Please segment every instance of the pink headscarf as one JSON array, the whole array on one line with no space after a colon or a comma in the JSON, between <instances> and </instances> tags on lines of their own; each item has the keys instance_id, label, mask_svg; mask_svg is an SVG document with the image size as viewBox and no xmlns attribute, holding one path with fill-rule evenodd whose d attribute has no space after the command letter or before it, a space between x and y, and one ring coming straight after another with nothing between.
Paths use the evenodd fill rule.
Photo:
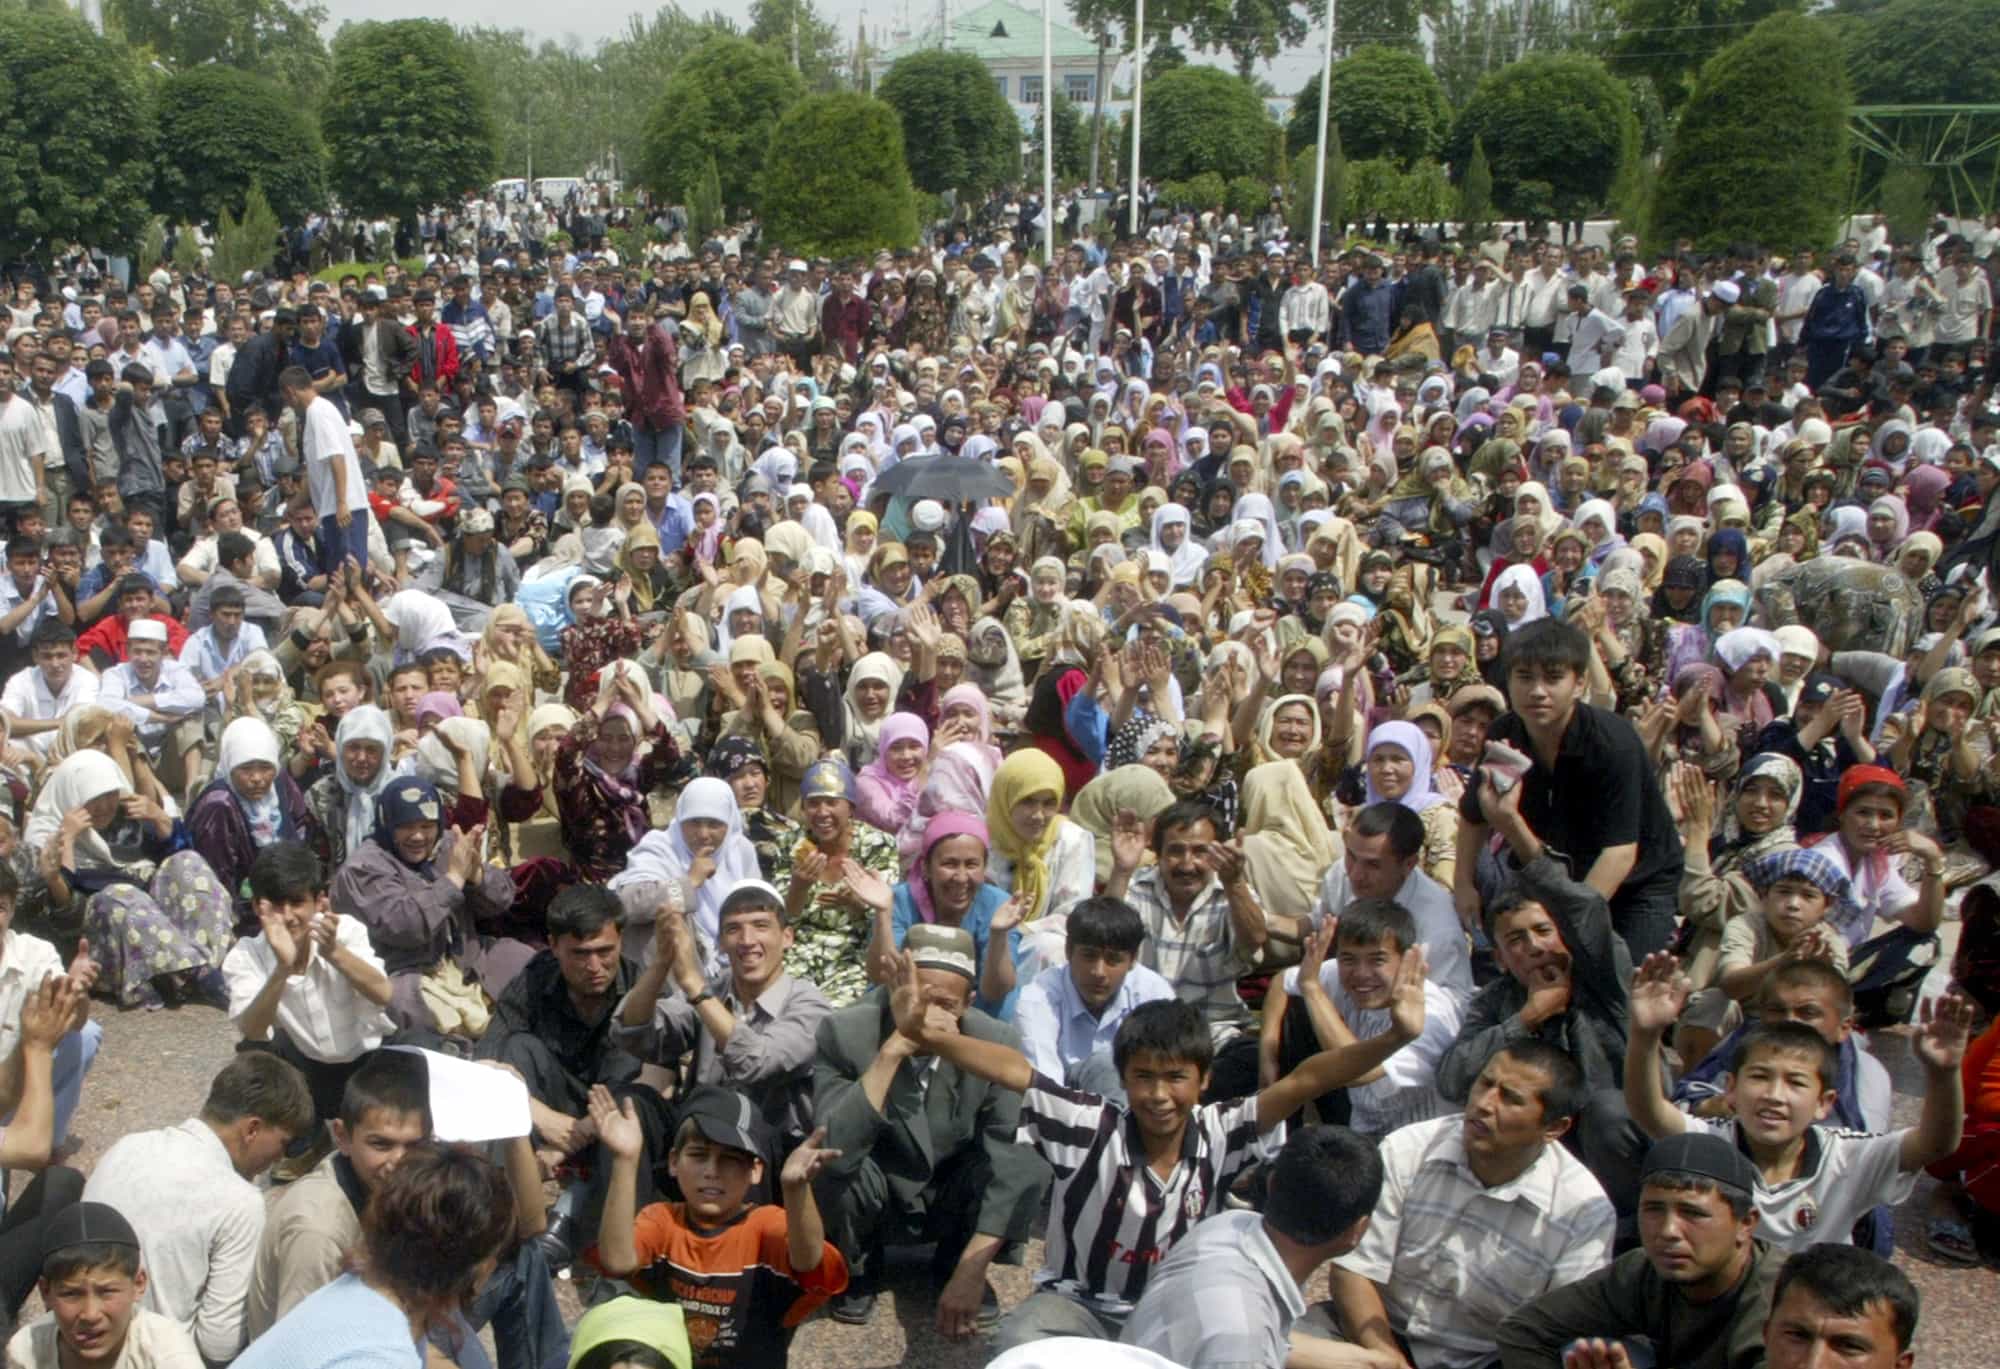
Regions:
<instances>
[{"instance_id":1,"label":"pink headscarf","mask_svg":"<svg viewBox=\"0 0 2000 1369\"><path fill-rule=\"evenodd\" d=\"M1911 470L1906 478L1907 509L1909 517L1909 529L1912 533L1934 531L1941 514L1943 497L1952 480L1951 475L1941 467L1919 464Z\"/></svg>"},{"instance_id":2,"label":"pink headscarf","mask_svg":"<svg viewBox=\"0 0 2000 1369\"><path fill-rule=\"evenodd\" d=\"M945 717L954 706L963 705L974 711L978 723L977 744L990 756L991 764L987 768L989 773L998 767L1002 757L993 740L993 727L989 699L979 687L970 683L962 683L946 691L939 699L939 717L941 726Z\"/></svg>"},{"instance_id":3,"label":"pink headscarf","mask_svg":"<svg viewBox=\"0 0 2000 1369\"><path fill-rule=\"evenodd\" d=\"M432 691L419 697L415 712L417 722L421 725L428 718L438 721L463 716L463 711L459 700L456 696L444 691Z\"/></svg>"},{"instance_id":4,"label":"pink headscarf","mask_svg":"<svg viewBox=\"0 0 2000 1369\"><path fill-rule=\"evenodd\" d=\"M884 721L879 728L876 758L860 770L856 777L856 813L863 820L889 833L899 832L915 807L921 791L920 780L903 780L888 770L889 752L896 743L913 740L929 746L930 729L919 715L908 712L895 712Z\"/></svg>"},{"instance_id":5,"label":"pink headscarf","mask_svg":"<svg viewBox=\"0 0 2000 1369\"><path fill-rule=\"evenodd\" d=\"M931 850L940 842L953 836L972 835L990 850L990 839L984 819L976 812L951 811L940 814L930 822L925 831L906 880L917 912L923 923L936 922L936 915L928 888L926 863Z\"/></svg>"},{"instance_id":6,"label":"pink headscarf","mask_svg":"<svg viewBox=\"0 0 2000 1369\"><path fill-rule=\"evenodd\" d=\"M970 741L950 744L933 761L928 780L898 838L899 857L905 871L921 858L929 824L952 812L984 814L1000 757L996 749Z\"/></svg>"}]
</instances>

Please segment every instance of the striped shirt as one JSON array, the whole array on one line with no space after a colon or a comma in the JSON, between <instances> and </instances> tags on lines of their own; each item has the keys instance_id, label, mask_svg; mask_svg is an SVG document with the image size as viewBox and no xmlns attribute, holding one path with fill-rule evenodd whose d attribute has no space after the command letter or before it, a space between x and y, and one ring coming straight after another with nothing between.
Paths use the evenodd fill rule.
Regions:
<instances>
[{"instance_id":1,"label":"striped shirt","mask_svg":"<svg viewBox=\"0 0 2000 1369\"><path fill-rule=\"evenodd\" d=\"M1251 1163L1275 1156L1286 1138L1283 1124L1259 1135L1256 1097L1195 1108L1184 1131L1181 1157L1164 1180L1147 1165L1144 1142L1128 1108L1092 1094L1070 1090L1038 1072L1024 1093L1017 1141L1034 1147L1055 1171L1043 1266L1035 1278L1038 1288L1064 1293L1114 1317L1125 1315L1139 1299L1154 1268L1200 1219L1218 1210L1232 1180Z\"/></svg>"},{"instance_id":2,"label":"striped shirt","mask_svg":"<svg viewBox=\"0 0 2000 1369\"><path fill-rule=\"evenodd\" d=\"M1376 1283L1393 1329L1409 1343L1417 1369L1475 1369L1497 1358L1496 1329L1507 1314L1542 1294L1597 1272L1609 1262L1616 1220L1613 1208L1596 1178L1560 1144L1548 1143L1528 1169L1508 1182L1488 1188L1472 1172L1463 1142L1464 1116L1456 1114L1399 1129L1381 1143L1385 1184L1361 1244L1335 1263Z\"/></svg>"}]
</instances>

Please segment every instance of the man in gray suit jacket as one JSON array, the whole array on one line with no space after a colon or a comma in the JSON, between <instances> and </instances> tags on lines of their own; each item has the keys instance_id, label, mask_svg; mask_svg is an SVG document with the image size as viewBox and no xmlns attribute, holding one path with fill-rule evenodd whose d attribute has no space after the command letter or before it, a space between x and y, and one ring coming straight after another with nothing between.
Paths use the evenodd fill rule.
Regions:
<instances>
[{"instance_id":1,"label":"man in gray suit jacket","mask_svg":"<svg viewBox=\"0 0 2000 1369\"><path fill-rule=\"evenodd\" d=\"M964 1337L998 1323L998 1301L986 1281L986 1270L1009 1246L1025 1241L1044 1204L1051 1171L1035 1151L1015 1144L1022 1095L960 1072L896 1030L887 989L878 989L860 1002L831 1014L817 1031L814 1119L827 1132L823 1144L840 1154L821 1175L817 1196L828 1236L850 1265L850 1290L834 1300L832 1317L856 1325L871 1319L882 1275L884 1243L936 1242L931 1271L938 1288L938 1328L945 1336ZM929 1014L949 1016L966 1035L1020 1047L1017 1030L969 1007L977 972L973 938L962 929L919 923L908 932L904 949L913 957Z\"/></svg>"}]
</instances>

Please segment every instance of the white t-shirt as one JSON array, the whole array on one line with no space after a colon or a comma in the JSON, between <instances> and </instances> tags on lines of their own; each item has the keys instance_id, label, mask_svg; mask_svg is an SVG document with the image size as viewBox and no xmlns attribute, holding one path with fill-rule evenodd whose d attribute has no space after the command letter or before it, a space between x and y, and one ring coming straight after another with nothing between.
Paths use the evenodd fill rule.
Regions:
<instances>
[{"instance_id":1,"label":"white t-shirt","mask_svg":"<svg viewBox=\"0 0 2000 1369\"><path fill-rule=\"evenodd\" d=\"M367 508L367 494L358 457L346 421L332 401L316 396L307 407L304 418L303 446L311 497L316 511L322 519L337 510L333 463L338 460L345 466L346 476L347 510L358 511Z\"/></svg>"},{"instance_id":2,"label":"white t-shirt","mask_svg":"<svg viewBox=\"0 0 2000 1369\"><path fill-rule=\"evenodd\" d=\"M37 473L44 465L44 434L42 425L32 404L17 397L1 397L7 400L0 408L0 503L32 503L37 497Z\"/></svg>"},{"instance_id":3,"label":"white t-shirt","mask_svg":"<svg viewBox=\"0 0 2000 1369\"><path fill-rule=\"evenodd\" d=\"M1754 1197L1760 1216L1757 1237L1790 1254L1817 1244L1850 1244L1853 1225L1877 1205L1902 1203L1914 1189L1916 1173L1902 1171L1900 1156L1904 1132L1865 1133L1814 1124L1809 1130L1797 1177L1772 1188L1759 1176ZM1689 1119L1690 1129L1701 1128L1740 1145L1735 1119Z\"/></svg>"},{"instance_id":4,"label":"white t-shirt","mask_svg":"<svg viewBox=\"0 0 2000 1369\"><path fill-rule=\"evenodd\" d=\"M1363 1135L1380 1136L1411 1123L1430 1120L1450 1110L1435 1085L1438 1062L1457 1038L1462 1016L1453 994L1428 978L1424 984L1426 1017L1422 1033L1382 1062L1380 1077L1368 1083L1348 1086L1352 1127ZM1365 1040L1381 1035L1391 1025L1388 1009L1362 1009L1341 986L1337 961L1327 960L1322 966L1319 978L1344 1022L1358 1039ZM1297 998L1299 970L1295 967L1283 972L1283 991ZM1289 1012L1306 1012L1303 1002L1286 1005Z\"/></svg>"}]
</instances>

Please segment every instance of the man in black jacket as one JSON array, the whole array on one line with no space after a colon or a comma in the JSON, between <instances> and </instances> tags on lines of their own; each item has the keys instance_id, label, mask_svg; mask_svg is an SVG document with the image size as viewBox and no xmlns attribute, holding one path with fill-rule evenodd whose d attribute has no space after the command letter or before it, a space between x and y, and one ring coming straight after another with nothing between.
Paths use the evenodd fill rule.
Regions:
<instances>
[{"instance_id":1,"label":"man in black jacket","mask_svg":"<svg viewBox=\"0 0 2000 1369\"><path fill-rule=\"evenodd\" d=\"M376 409L382 413L398 446L407 447L408 439L403 393L409 387L417 357L417 339L397 322L394 307L370 291L363 291L359 298L360 314L340 327L339 346L351 380L351 412Z\"/></svg>"},{"instance_id":2,"label":"man in black jacket","mask_svg":"<svg viewBox=\"0 0 2000 1369\"><path fill-rule=\"evenodd\" d=\"M278 384L278 375L289 362L290 351L297 329L297 315L291 308L281 308L277 312L273 328L251 336L239 347L226 379L225 392L229 407L230 435L241 438L243 432L244 416L252 405L262 407L275 426L283 403Z\"/></svg>"}]
</instances>

